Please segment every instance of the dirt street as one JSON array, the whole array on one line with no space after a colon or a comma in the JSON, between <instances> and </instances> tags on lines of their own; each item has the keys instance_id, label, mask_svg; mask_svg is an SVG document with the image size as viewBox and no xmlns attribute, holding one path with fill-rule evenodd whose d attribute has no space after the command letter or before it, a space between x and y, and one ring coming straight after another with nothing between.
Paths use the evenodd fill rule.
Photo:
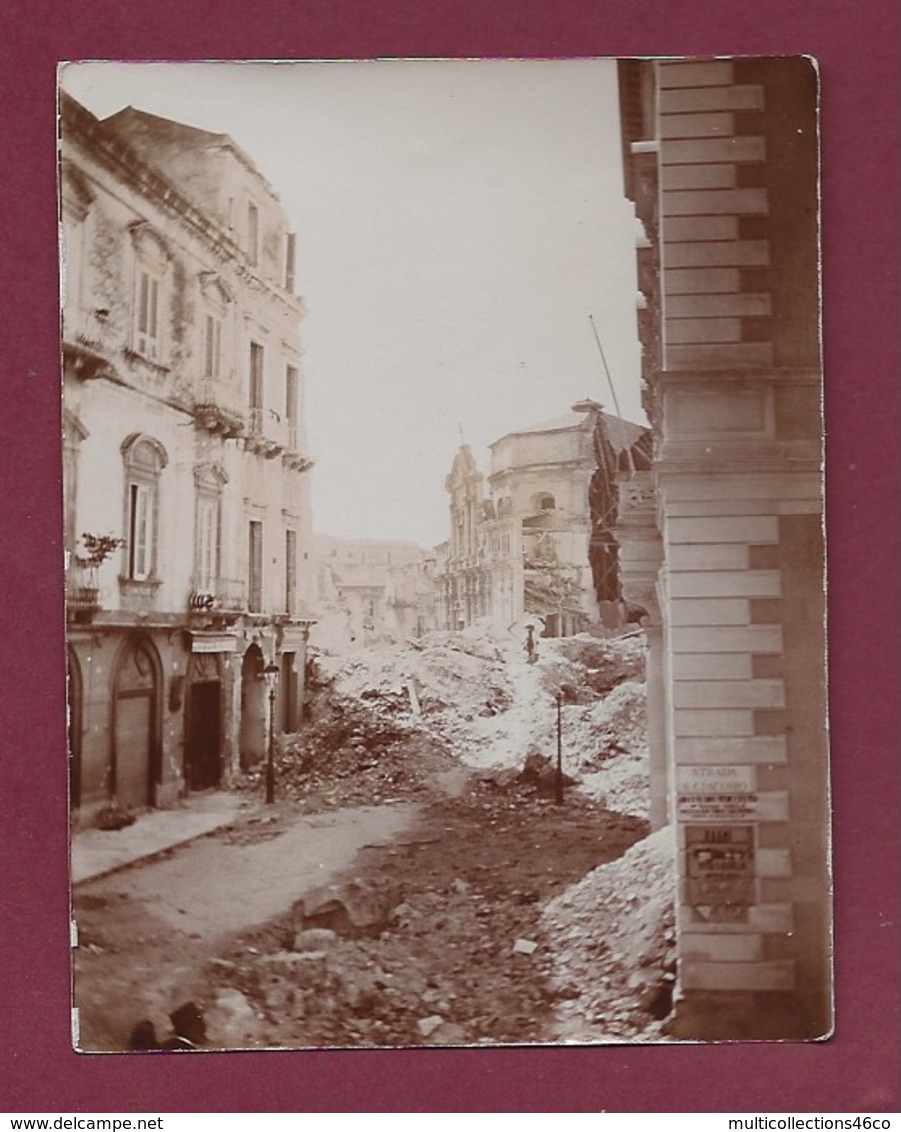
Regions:
<instances>
[{"instance_id":1,"label":"dirt street","mask_svg":"<svg viewBox=\"0 0 901 1132\"><path fill-rule=\"evenodd\" d=\"M555 995L547 979L555 942L540 927L542 904L600 863L617 857L646 830L641 820L610 814L572 795L562 809L531 792L500 790L475 776L457 796L438 793L428 802L342 809L309 817L284 804L271 821L244 822L172 851L167 856L79 886L74 896L80 946L75 953L75 999L80 1008L80 1047L86 1050L122 1050L135 1023L149 1017L164 1036L170 1011L189 998L205 1005L210 1045L218 1048L552 1041ZM294 904L312 889L337 880L359 880L385 896L385 916L376 933L321 931L313 951L293 952L298 927Z\"/></svg>"}]
</instances>

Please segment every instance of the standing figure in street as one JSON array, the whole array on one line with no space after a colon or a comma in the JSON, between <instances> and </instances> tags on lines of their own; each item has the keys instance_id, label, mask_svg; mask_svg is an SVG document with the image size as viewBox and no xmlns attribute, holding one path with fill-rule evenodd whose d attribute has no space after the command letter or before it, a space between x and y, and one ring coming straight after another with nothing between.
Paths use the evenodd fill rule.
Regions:
<instances>
[{"instance_id":1,"label":"standing figure in street","mask_svg":"<svg viewBox=\"0 0 901 1132\"><path fill-rule=\"evenodd\" d=\"M534 637L534 626L530 623L526 628L526 636L525 649L527 656L527 663L531 664L535 663L537 656L537 650Z\"/></svg>"}]
</instances>

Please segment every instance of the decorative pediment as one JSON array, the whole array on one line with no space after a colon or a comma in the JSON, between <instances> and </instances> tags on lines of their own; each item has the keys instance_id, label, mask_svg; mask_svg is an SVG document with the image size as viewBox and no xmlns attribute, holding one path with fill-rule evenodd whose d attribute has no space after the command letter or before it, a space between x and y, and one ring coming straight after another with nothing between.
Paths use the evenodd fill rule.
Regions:
<instances>
[{"instance_id":1,"label":"decorative pediment","mask_svg":"<svg viewBox=\"0 0 901 1132\"><path fill-rule=\"evenodd\" d=\"M162 444L153 438L142 433L132 433L122 442L121 449L124 460L129 467L139 469L151 474L157 474L165 468L168 462L168 455Z\"/></svg>"},{"instance_id":2,"label":"decorative pediment","mask_svg":"<svg viewBox=\"0 0 901 1132\"><path fill-rule=\"evenodd\" d=\"M160 270L164 269L171 258L171 254L167 242L145 219L131 223L128 227L128 233L134 248L142 258L156 263Z\"/></svg>"},{"instance_id":3,"label":"decorative pediment","mask_svg":"<svg viewBox=\"0 0 901 1132\"><path fill-rule=\"evenodd\" d=\"M199 282L202 294L207 301L219 307L223 308L234 301L234 296L216 272L200 272L199 277Z\"/></svg>"},{"instance_id":4,"label":"decorative pediment","mask_svg":"<svg viewBox=\"0 0 901 1132\"><path fill-rule=\"evenodd\" d=\"M82 442L88 437L89 433L76 413L68 408L64 408L63 429L64 441L67 446L76 446Z\"/></svg>"},{"instance_id":5,"label":"decorative pediment","mask_svg":"<svg viewBox=\"0 0 901 1132\"><path fill-rule=\"evenodd\" d=\"M194 471L195 484L200 489L205 489L211 492L219 492L224 485L228 483L228 477L221 464L213 462L196 465Z\"/></svg>"}]
</instances>

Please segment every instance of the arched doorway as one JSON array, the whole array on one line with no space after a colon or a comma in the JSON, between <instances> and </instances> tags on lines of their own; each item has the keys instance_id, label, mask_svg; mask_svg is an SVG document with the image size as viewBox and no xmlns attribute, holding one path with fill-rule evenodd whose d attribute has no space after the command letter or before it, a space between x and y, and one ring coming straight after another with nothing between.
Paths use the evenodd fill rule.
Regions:
<instances>
[{"instance_id":1,"label":"arched doorway","mask_svg":"<svg viewBox=\"0 0 901 1132\"><path fill-rule=\"evenodd\" d=\"M156 805L156 789L161 780L162 762L161 758L159 712L160 706L161 666L156 650L148 639L135 636L127 641L120 653L115 669L112 710L110 773L110 795L127 808Z\"/></svg>"},{"instance_id":2,"label":"arched doorway","mask_svg":"<svg viewBox=\"0 0 901 1132\"><path fill-rule=\"evenodd\" d=\"M260 648L254 644L247 649L242 662L241 681L241 715L239 739L239 753L241 769L247 769L262 761L266 746L266 689L263 677L264 662Z\"/></svg>"},{"instance_id":3,"label":"arched doorway","mask_svg":"<svg viewBox=\"0 0 901 1132\"><path fill-rule=\"evenodd\" d=\"M219 786L222 774L222 688L218 657L214 654L192 654L189 665L185 715L185 779L188 790L202 790Z\"/></svg>"},{"instance_id":4,"label":"arched doorway","mask_svg":"<svg viewBox=\"0 0 901 1132\"><path fill-rule=\"evenodd\" d=\"M69 801L71 810L79 809L81 803L82 753L81 746L83 699L83 685L80 666L72 647L67 649L67 723L69 786Z\"/></svg>"}]
</instances>

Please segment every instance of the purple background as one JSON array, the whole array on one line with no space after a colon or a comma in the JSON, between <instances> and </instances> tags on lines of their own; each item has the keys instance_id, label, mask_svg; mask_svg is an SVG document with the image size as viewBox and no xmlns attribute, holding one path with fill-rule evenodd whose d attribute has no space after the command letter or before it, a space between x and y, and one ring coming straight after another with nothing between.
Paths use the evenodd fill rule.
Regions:
<instances>
[{"instance_id":1,"label":"purple background","mask_svg":"<svg viewBox=\"0 0 901 1132\"><path fill-rule=\"evenodd\" d=\"M545 1112L898 1111L899 1102L899 650L899 165L899 6L896 0L756 0L452 0L430 8L420 0L222 0L218 3L5 0L0 63L4 151L2 189L2 431L0 470L3 645L0 882L0 1111ZM70 1051L65 742L55 161L55 63L62 59L308 58L394 56L518 56L800 54L818 57L822 78L823 248L836 922L837 1031L833 1040L816 1044L228 1054L179 1059L79 1056Z\"/></svg>"}]
</instances>

